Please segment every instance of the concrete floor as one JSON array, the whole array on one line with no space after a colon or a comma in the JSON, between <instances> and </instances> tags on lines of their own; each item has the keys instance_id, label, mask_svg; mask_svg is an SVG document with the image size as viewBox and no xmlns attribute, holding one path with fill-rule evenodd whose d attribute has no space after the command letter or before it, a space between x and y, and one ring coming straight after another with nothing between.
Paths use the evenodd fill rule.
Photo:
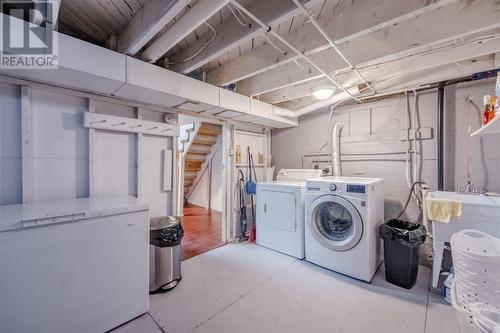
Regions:
<instances>
[{"instance_id":1,"label":"concrete floor","mask_svg":"<svg viewBox=\"0 0 500 333\"><path fill-rule=\"evenodd\" d=\"M151 296L150 301L150 314L141 317L117 329L114 333L140 332L145 333L174 332L364 332L406 332L432 333L459 332L453 308L444 303L439 295L428 292L430 270L421 267L417 285L410 291L385 283L383 268L379 269L371 285L252 244L229 244L183 262L183 279L177 288L167 294Z\"/></svg>"}]
</instances>

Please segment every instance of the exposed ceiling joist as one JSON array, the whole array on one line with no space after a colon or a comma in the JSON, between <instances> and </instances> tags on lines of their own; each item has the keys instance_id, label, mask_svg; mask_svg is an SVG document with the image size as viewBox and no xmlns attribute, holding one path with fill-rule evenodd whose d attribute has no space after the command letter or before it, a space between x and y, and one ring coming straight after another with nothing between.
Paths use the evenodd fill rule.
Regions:
<instances>
[{"instance_id":1,"label":"exposed ceiling joist","mask_svg":"<svg viewBox=\"0 0 500 333\"><path fill-rule=\"evenodd\" d=\"M389 60L400 56L402 52L416 51L429 46L464 37L468 34L489 30L500 26L500 10L493 10L500 6L496 0L478 0L471 2L463 0L436 10L430 11L413 18L368 34L345 43L340 43L339 47L346 56L355 64L366 63L371 61L378 62L385 57ZM306 64L301 65L304 69L300 70L295 63L290 63L239 82L237 91L248 96L262 94L277 89L317 79L321 74ZM325 71L333 74L337 71L345 70L345 63L332 49L312 55L311 58Z\"/></svg>"},{"instance_id":2,"label":"exposed ceiling joist","mask_svg":"<svg viewBox=\"0 0 500 333\"><path fill-rule=\"evenodd\" d=\"M409 73L402 77L395 79L388 78L383 81L374 84L374 88L379 92L376 96L383 96L419 88L431 83L454 79L471 75L475 73L490 70L494 64L494 57L491 55L476 59L472 59L464 61L459 64L450 64L441 67L439 71L432 69L428 69L424 71ZM284 107L288 107L296 109L296 114L300 116L334 104L348 97L346 93L338 93L328 100L314 103L309 99L290 103L290 102L283 104Z\"/></svg>"},{"instance_id":3,"label":"exposed ceiling joist","mask_svg":"<svg viewBox=\"0 0 500 333\"><path fill-rule=\"evenodd\" d=\"M54 25L53 26L57 27L58 19L59 15L60 5L62 0L55 0L53 3L53 22L50 22Z\"/></svg>"},{"instance_id":4,"label":"exposed ceiling joist","mask_svg":"<svg viewBox=\"0 0 500 333\"><path fill-rule=\"evenodd\" d=\"M496 38L484 39L475 38L471 41L467 41L458 45L448 44L426 53L400 59L390 62L365 67L362 65L358 66L359 71L370 81L375 82L392 77L398 78L410 73L440 67L452 63L459 63L465 60L492 54L500 51L500 34ZM286 89L274 91L261 96L262 100L272 103L280 103L289 100L294 100L312 95L312 90L316 87L329 84L329 81L325 79L320 79L298 86L290 87ZM347 86L352 86L362 82L351 72L347 72L343 74L339 74L336 78ZM500 33L498 29L495 33Z\"/></svg>"},{"instance_id":5,"label":"exposed ceiling joist","mask_svg":"<svg viewBox=\"0 0 500 333\"><path fill-rule=\"evenodd\" d=\"M357 1L341 4L338 10L339 14L334 13L334 18L330 15L324 15L317 21L332 39L345 42L355 38L393 24L401 20L416 16L422 12L422 8L437 8L445 2L426 6L427 1L417 0L384 0L382 1ZM252 51L237 58L222 66L208 71L208 81L213 84L221 86L236 82L299 59L297 55L290 51L285 55L279 52L269 44L265 44ZM328 42L323 38L312 24L307 24L303 27L282 36L289 42L308 55L314 54L330 48Z\"/></svg>"},{"instance_id":6,"label":"exposed ceiling joist","mask_svg":"<svg viewBox=\"0 0 500 333\"><path fill-rule=\"evenodd\" d=\"M155 62L167 53L172 48L217 12L227 4L229 0L203 0L198 2L169 29L164 34L159 37L149 46L145 49L141 56L142 59L151 62ZM206 39L200 43L202 43L202 44L206 43Z\"/></svg>"},{"instance_id":7,"label":"exposed ceiling joist","mask_svg":"<svg viewBox=\"0 0 500 333\"><path fill-rule=\"evenodd\" d=\"M202 52L190 61L173 66L173 70L186 74L206 64L242 44L251 40L265 33L265 29L254 23L250 27L244 26L237 22L235 18L231 16L222 23L216 27L217 36L213 42ZM275 26L299 14L299 9L295 6L291 0L253 0L246 8L257 16L269 26ZM189 48L175 55L172 60L177 61L188 58L192 53L202 47L206 40L200 39ZM306 3L307 8L317 5L324 0L311 0Z\"/></svg>"},{"instance_id":8,"label":"exposed ceiling joist","mask_svg":"<svg viewBox=\"0 0 500 333\"><path fill-rule=\"evenodd\" d=\"M144 5L128 24L118 38L118 52L130 55L134 55L147 44L150 40L188 5L190 4L191 0L147 0Z\"/></svg>"}]
</instances>

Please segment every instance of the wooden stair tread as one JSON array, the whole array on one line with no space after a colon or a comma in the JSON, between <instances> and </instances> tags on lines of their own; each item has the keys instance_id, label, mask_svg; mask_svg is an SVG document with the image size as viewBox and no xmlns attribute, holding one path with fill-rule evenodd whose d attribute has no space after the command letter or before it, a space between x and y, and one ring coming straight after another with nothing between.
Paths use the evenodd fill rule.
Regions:
<instances>
[{"instance_id":1,"label":"wooden stair tread","mask_svg":"<svg viewBox=\"0 0 500 333\"><path fill-rule=\"evenodd\" d=\"M201 170L201 167L202 161L186 161L185 164L185 170L192 171L197 171Z\"/></svg>"},{"instance_id":2,"label":"wooden stair tread","mask_svg":"<svg viewBox=\"0 0 500 333\"><path fill-rule=\"evenodd\" d=\"M211 145L206 145L193 143L190 147L189 152L190 153L205 154L209 154L211 151Z\"/></svg>"},{"instance_id":3,"label":"wooden stair tread","mask_svg":"<svg viewBox=\"0 0 500 333\"><path fill-rule=\"evenodd\" d=\"M200 134L217 137L221 135L222 134L222 130L218 130L208 129L201 128L198 130L198 134Z\"/></svg>"},{"instance_id":4,"label":"wooden stair tread","mask_svg":"<svg viewBox=\"0 0 500 333\"><path fill-rule=\"evenodd\" d=\"M199 161L204 162L206 159L208 154L202 154L190 153L190 152L186 154L185 159L187 161Z\"/></svg>"},{"instance_id":5,"label":"wooden stair tread","mask_svg":"<svg viewBox=\"0 0 500 333\"><path fill-rule=\"evenodd\" d=\"M198 134L194 140L193 143L198 144L208 144L212 145L216 143L216 137L214 136L202 134Z\"/></svg>"}]
</instances>

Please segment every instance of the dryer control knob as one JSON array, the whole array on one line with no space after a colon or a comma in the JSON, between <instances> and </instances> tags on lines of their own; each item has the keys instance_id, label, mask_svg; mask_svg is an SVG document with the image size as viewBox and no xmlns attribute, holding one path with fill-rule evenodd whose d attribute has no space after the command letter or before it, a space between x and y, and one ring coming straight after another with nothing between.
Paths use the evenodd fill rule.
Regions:
<instances>
[{"instance_id":1,"label":"dryer control knob","mask_svg":"<svg viewBox=\"0 0 500 333\"><path fill-rule=\"evenodd\" d=\"M333 192L337 190L337 188L336 184L333 184L333 183L329 185L329 190Z\"/></svg>"}]
</instances>

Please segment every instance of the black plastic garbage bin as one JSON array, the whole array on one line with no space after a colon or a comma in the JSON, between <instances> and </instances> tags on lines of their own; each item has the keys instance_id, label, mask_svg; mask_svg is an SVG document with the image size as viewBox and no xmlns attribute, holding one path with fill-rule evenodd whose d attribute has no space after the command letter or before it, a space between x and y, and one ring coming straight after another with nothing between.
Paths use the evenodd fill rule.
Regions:
<instances>
[{"instance_id":1,"label":"black plastic garbage bin","mask_svg":"<svg viewBox=\"0 0 500 333\"><path fill-rule=\"evenodd\" d=\"M410 290L416 283L418 272L420 246L425 242L426 236L426 230L424 226L407 220L397 220L393 219L380 226L379 231L379 235L384 241L384 252L385 272L386 280L391 283Z\"/></svg>"}]
</instances>

